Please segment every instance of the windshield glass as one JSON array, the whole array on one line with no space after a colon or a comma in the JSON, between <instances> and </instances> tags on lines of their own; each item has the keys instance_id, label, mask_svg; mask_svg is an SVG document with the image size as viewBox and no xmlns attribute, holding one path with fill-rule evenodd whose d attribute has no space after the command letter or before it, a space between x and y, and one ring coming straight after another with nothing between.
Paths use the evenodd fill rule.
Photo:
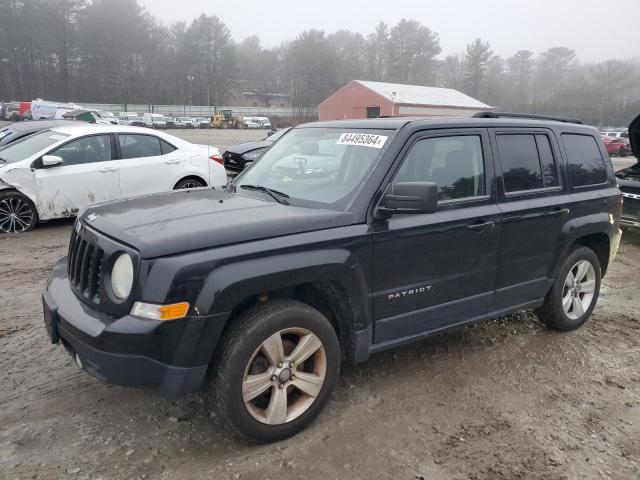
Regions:
<instances>
[{"instance_id":1,"label":"windshield glass","mask_svg":"<svg viewBox=\"0 0 640 480\"><path fill-rule=\"evenodd\" d=\"M14 163L28 158L38 153L44 149L68 137L69 135L64 134L50 130L46 130L28 136L4 147L0 148L0 159L5 162L0 161L0 165L4 163Z\"/></svg>"},{"instance_id":2,"label":"windshield glass","mask_svg":"<svg viewBox=\"0 0 640 480\"><path fill-rule=\"evenodd\" d=\"M241 186L261 186L288 195L290 203L313 207L327 207L343 209L359 191L377 163L383 147L389 142L392 131L383 130L328 128L302 128L291 130L288 134L275 144L254 164L239 175L235 183L237 192L244 194L250 191ZM256 191L251 189L251 195L261 195Z\"/></svg>"},{"instance_id":3,"label":"windshield glass","mask_svg":"<svg viewBox=\"0 0 640 480\"><path fill-rule=\"evenodd\" d=\"M284 128L279 130L265 138L265 140L274 142L277 140L290 130L290 128Z\"/></svg>"}]
</instances>

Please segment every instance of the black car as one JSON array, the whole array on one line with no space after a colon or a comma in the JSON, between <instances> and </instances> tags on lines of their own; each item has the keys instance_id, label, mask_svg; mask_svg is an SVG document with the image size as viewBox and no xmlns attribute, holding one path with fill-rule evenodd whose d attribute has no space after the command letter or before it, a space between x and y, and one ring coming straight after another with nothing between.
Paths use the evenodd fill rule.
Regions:
<instances>
[{"instance_id":1,"label":"black car","mask_svg":"<svg viewBox=\"0 0 640 480\"><path fill-rule=\"evenodd\" d=\"M0 147L4 146L28 135L59 126L70 124L77 124L77 122L72 120L38 120L36 121L31 121L15 123L1 127L0 128Z\"/></svg>"},{"instance_id":2,"label":"black car","mask_svg":"<svg viewBox=\"0 0 640 480\"><path fill-rule=\"evenodd\" d=\"M520 118L490 113L490 118L389 118L311 123L294 128L223 191L211 189L184 190L92 206L79 215L72 232L68 255L55 265L43 294L45 326L53 343L62 343L81 369L108 383L151 387L169 397L207 387L209 401L223 421L246 438L260 442L280 440L302 430L321 412L337 382L341 362L363 362L372 354L459 327L524 309L534 309L548 327L569 332L583 325L596 305L601 279L613 261L619 244L622 199L611 164L597 129L568 121Z\"/></svg>"},{"instance_id":3,"label":"black car","mask_svg":"<svg viewBox=\"0 0 640 480\"><path fill-rule=\"evenodd\" d=\"M276 141L289 131L291 127L278 130L267 137L263 140L258 141L241 143L230 148L224 152L223 157L225 167L229 172L238 173L245 169L246 164L256 160Z\"/></svg>"},{"instance_id":4,"label":"black car","mask_svg":"<svg viewBox=\"0 0 640 480\"><path fill-rule=\"evenodd\" d=\"M618 183L624 198L623 209L621 221L622 225L630 227L640 227L640 161L629 167L616 172ZM632 153L638 160L640 151L640 115L629 125L629 140Z\"/></svg>"}]
</instances>

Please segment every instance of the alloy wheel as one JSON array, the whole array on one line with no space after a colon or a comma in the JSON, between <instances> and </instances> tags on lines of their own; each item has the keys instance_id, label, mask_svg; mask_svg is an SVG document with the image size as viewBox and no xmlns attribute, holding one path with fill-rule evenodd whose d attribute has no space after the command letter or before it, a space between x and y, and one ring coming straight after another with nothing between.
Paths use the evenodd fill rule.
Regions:
<instances>
[{"instance_id":1,"label":"alloy wheel","mask_svg":"<svg viewBox=\"0 0 640 480\"><path fill-rule=\"evenodd\" d=\"M562 303L564 312L569 319L576 320L581 317L590 307L594 297L596 282L596 274L593 266L588 260L579 260L568 272L563 288Z\"/></svg>"},{"instance_id":2,"label":"alloy wheel","mask_svg":"<svg viewBox=\"0 0 640 480\"><path fill-rule=\"evenodd\" d=\"M272 335L263 342L254 353L246 367L242 384L242 392L244 405L253 418L262 423L276 425L287 423L298 417L308 410L322 389L327 371L327 358L324 346L318 336L303 328L288 328L280 331Z\"/></svg>"},{"instance_id":3,"label":"alloy wheel","mask_svg":"<svg viewBox=\"0 0 640 480\"><path fill-rule=\"evenodd\" d=\"M11 196L0 200L0 231L4 233L21 233L27 230L31 227L34 220L34 213L28 202L19 197Z\"/></svg>"}]
</instances>

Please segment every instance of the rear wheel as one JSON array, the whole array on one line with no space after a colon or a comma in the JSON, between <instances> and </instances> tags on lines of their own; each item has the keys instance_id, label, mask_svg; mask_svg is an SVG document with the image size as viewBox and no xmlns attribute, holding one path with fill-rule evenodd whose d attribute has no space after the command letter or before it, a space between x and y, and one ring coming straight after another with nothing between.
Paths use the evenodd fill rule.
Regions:
<instances>
[{"instance_id":1,"label":"rear wheel","mask_svg":"<svg viewBox=\"0 0 640 480\"><path fill-rule=\"evenodd\" d=\"M192 178L186 178L181 180L175 185L174 189L183 189L198 188L206 186L205 182L200 179L191 177Z\"/></svg>"},{"instance_id":2,"label":"rear wheel","mask_svg":"<svg viewBox=\"0 0 640 480\"><path fill-rule=\"evenodd\" d=\"M212 384L212 393L215 409L222 420L236 432L248 440L256 442L271 442L281 440L297 433L306 427L320 412L328 400L339 375L340 349L336 333L327 318L315 309L299 302L288 300L279 300L259 305L247 311L236 321L227 335L217 356L215 375Z\"/></svg>"},{"instance_id":3,"label":"rear wheel","mask_svg":"<svg viewBox=\"0 0 640 480\"><path fill-rule=\"evenodd\" d=\"M572 250L564 262L554 283L546 298L543 306L536 312L539 318L550 328L567 331L576 329L586 322L594 309L598 298L601 281L601 272L599 258L589 247L580 246Z\"/></svg>"},{"instance_id":4,"label":"rear wheel","mask_svg":"<svg viewBox=\"0 0 640 480\"><path fill-rule=\"evenodd\" d=\"M16 191L0 192L0 232L5 233L22 233L33 229L38 221L38 216L36 208L32 201L24 195Z\"/></svg>"}]
</instances>

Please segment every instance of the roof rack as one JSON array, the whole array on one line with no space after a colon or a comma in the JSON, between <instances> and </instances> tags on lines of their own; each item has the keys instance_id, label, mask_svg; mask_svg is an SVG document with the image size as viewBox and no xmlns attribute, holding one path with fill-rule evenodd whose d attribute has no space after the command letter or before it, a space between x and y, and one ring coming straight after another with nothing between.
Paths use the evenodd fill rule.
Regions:
<instances>
[{"instance_id":1,"label":"roof rack","mask_svg":"<svg viewBox=\"0 0 640 480\"><path fill-rule=\"evenodd\" d=\"M582 121L578 119L532 114L519 113L501 112L483 111L485 112L478 112L471 117L478 118L517 118L528 119L545 120L556 121L566 123L582 124Z\"/></svg>"}]
</instances>

